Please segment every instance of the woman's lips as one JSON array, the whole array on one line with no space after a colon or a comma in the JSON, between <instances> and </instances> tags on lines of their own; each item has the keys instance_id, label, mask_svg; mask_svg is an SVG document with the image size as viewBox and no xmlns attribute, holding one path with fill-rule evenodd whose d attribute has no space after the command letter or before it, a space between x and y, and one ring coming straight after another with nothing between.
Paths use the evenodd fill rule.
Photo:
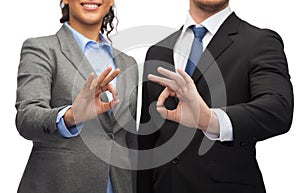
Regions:
<instances>
[{"instance_id":1,"label":"woman's lips","mask_svg":"<svg viewBox=\"0 0 300 193\"><path fill-rule=\"evenodd\" d=\"M102 5L99 3L81 3L81 4L85 9L90 10L95 10Z\"/></svg>"}]
</instances>

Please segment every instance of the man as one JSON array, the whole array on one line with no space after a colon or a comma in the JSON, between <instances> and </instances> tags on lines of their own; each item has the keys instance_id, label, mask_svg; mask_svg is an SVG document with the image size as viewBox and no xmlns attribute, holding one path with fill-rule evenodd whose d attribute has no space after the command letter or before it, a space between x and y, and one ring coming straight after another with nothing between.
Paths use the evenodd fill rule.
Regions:
<instances>
[{"instance_id":1,"label":"man","mask_svg":"<svg viewBox=\"0 0 300 193\"><path fill-rule=\"evenodd\" d=\"M229 8L229 0L190 0L190 10L185 24L181 29L152 47L148 51L144 68L143 99L139 143L140 149L146 150L155 148L148 156L140 155L140 163L145 170L139 172L138 177L139 181L138 186L139 192L164 193L222 193L265 192L263 180L255 155L255 146L256 142L287 132L291 126L293 111L293 93L282 41L278 34L270 30L259 29L238 18ZM172 140L172 148L166 149L163 154L159 151L159 147L166 146ZM145 162L151 162L154 167L145 166ZM159 121L157 114L166 121ZM168 160L161 164L157 164L163 159ZM156 108L152 105L157 101Z\"/></svg>"}]
</instances>

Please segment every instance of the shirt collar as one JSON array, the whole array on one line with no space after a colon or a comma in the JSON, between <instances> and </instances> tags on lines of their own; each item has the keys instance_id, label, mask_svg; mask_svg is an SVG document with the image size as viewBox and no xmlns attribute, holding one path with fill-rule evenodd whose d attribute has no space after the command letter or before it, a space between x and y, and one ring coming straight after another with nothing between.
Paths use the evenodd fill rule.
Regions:
<instances>
[{"instance_id":1,"label":"shirt collar","mask_svg":"<svg viewBox=\"0 0 300 193\"><path fill-rule=\"evenodd\" d=\"M216 33L222 24L232 12L229 6L219 12L211 16L202 22L201 24L197 24L193 19L189 11L189 13L188 13L185 24L184 25L182 33L185 33L190 26L192 25L201 26L205 27L208 31L210 33L213 35Z\"/></svg>"},{"instance_id":2,"label":"shirt collar","mask_svg":"<svg viewBox=\"0 0 300 193\"><path fill-rule=\"evenodd\" d=\"M87 46L98 47L99 49L102 45L103 46L107 47L111 55L113 55L113 52L111 44L108 40L103 34L99 33L99 36L101 41L100 43L93 40L91 40L86 37L80 33L70 26L68 22L65 22L64 25L66 25L73 35L79 46L82 50L84 52Z\"/></svg>"}]
</instances>

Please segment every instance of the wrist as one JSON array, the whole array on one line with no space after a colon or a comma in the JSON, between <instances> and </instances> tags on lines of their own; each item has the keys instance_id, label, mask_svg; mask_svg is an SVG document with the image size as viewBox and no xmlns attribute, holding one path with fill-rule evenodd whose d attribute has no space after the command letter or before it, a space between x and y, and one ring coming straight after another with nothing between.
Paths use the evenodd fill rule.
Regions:
<instances>
[{"instance_id":1,"label":"wrist","mask_svg":"<svg viewBox=\"0 0 300 193\"><path fill-rule=\"evenodd\" d=\"M198 126L202 131L212 133L219 135L220 133L220 126L218 117L215 112L210 109L209 110L202 114L202 115L199 122Z\"/></svg>"},{"instance_id":2,"label":"wrist","mask_svg":"<svg viewBox=\"0 0 300 193\"><path fill-rule=\"evenodd\" d=\"M201 130L206 131L208 128L210 124L210 122L212 118L212 113L210 109L209 108L206 110L201 112L200 115L199 121L198 124L198 128Z\"/></svg>"},{"instance_id":3,"label":"wrist","mask_svg":"<svg viewBox=\"0 0 300 193\"><path fill-rule=\"evenodd\" d=\"M209 114L203 115L207 117L204 118L203 124L198 126L202 126L199 128L205 132L207 132L219 135L220 133L220 128L218 116L215 113L215 112L210 109L209 110Z\"/></svg>"},{"instance_id":4,"label":"wrist","mask_svg":"<svg viewBox=\"0 0 300 193\"><path fill-rule=\"evenodd\" d=\"M67 128L70 128L76 124L75 121L72 109L72 106L71 108L67 110L64 116L63 116L65 124Z\"/></svg>"}]
</instances>

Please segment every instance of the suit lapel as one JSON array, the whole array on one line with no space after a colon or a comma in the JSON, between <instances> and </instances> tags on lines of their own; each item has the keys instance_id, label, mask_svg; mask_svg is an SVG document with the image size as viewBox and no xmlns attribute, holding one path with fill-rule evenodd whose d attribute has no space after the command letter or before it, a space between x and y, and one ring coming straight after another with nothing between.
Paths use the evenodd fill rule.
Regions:
<instances>
[{"instance_id":1,"label":"suit lapel","mask_svg":"<svg viewBox=\"0 0 300 193\"><path fill-rule=\"evenodd\" d=\"M164 62L168 64L169 64L173 65L173 69L167 69L175 71L174 55L174 48L178 38L179 38L180 34L181 34L183 26L182 28L181 26L180 30L179 30L172 34L168 37L167 41L162 41L157 44L157 46L162 47L164 51L163 50L163 54L162 52L164 58L161 60Z\"/></svg>"},{"instance_id":2,"label":"suit lapel","mask_svg":"<svg viewBox=\"0 0 300 193\"><path fill-rule=\"evenodd\" d=\"M121 128L122 127L118 125L123 125L124 120L120 119L124 116L122 115L126 109L124 106L126 103L124 100L124 98L126 94L126 76L122 75L125 71L126 70L124 62L120 57L120 53L116 50L114 48L113 53L114 60L116 67L120 69L121 75L118 76L117 86L116 90L117 89L119 97L120 102L119 103L113 111L112 121L113 123L113 131L114 133L118 132ZM127 119L128 117L124 118Z\"/></svg>"},{"instance_id":3,"label":"suit lapel","mask_svg":"<svg viewBox=\"0 0 300 193\"><path fill-rule=\"evenodd\" d=\"M163 67L174 72L176 71L175 67L174 56L174 48L177 41L182 31L183 27L181 27L180 30L179 30L172 34L168 37L167 41L163 41L157 44L157 46L159 46L163 48L162 50L163 50L161 54L163 55L163 58L160 60L163 62L161 66L162 67ZM172 97L174 103L176 107L178 103L178 98L174 97Z\"/></svg>"},{"instance_id":4,"label":"suit lapel","mask_svg":"<svg viewBox=\"0 0 300 193\"><path fill-rule=\"evenodd\" d=\"M238 28L240 23L240 19L234 14L236 13L232 13L225 21L215 35L207 47L207 48L203 53L197 67L200 70L195 70L195 71L192 77L195 82L197 82L202 76L209 67L213 64L215 64L216 60L223 54L225 50L229 48L233 41L230 37L230 36L238 33Z\"/></svg>"},{"instance_id":5,"label":"suit lapel","mask_svg":"<svg viewBox=\"0 0 300 193\"><path fill-rule=\"evenodd\" d=\"M135 65L128 65L129 63L120 51L113 49L114 59L117 68L119 68L121 72L118 77L117 84L117 89L120 102L119 103L113 110L112 116L113 132L115 133L117 132L124 127L131 121L135 122L135 118L130 111L130 105L133 105L131 100L132 96L132 92L133 93L137 83L131 81L135 79L131 77L134 76L138 75L137 69L133 66Z\"/></svg>"},{"instance_id":6,"label":"suit lapel","mask_svg":"<svg viewBox=\"0 0 300 193\"><path fill-rule=\"evenodd\" d=\"M77 43L72 34L67 28L64 24L56 34L60 43L62 52L65 56L70 62L77 70L82 77L86 80L90 74L90 72L95 72Z\"/></svg>"},{"instance_id":7,"label":"suit lapel","mask_svg":"<svg viewBox=\"0 0 300 193\"><path fill-rule=\"evenodd\" d=\"M78 75L82 76L82 78L77 77L77 74L71 76L74 76L74 89L76 88L79 90L74 90L73 95L74 93L74 97L76 97L82 87L84 83L84 82L93 71L95 75L96 74L86 57L80 48L78 44L74 38L72 33L69 31L65 25L63 25L60 30L56 34L59 40L61 46L61 50L62 52L65 56L76 69L78 73ZM98 116L98 120L101 124L101 125L106 132L112 132L111 123L111 115L107 112ZM108 101L106 96L101 95L103 96L100 96L102 101ZM82 86L78 87L76 86L78 85L82 85ZM106 95L105 93L102 94Z\"/></svg>"}]
</instances>

